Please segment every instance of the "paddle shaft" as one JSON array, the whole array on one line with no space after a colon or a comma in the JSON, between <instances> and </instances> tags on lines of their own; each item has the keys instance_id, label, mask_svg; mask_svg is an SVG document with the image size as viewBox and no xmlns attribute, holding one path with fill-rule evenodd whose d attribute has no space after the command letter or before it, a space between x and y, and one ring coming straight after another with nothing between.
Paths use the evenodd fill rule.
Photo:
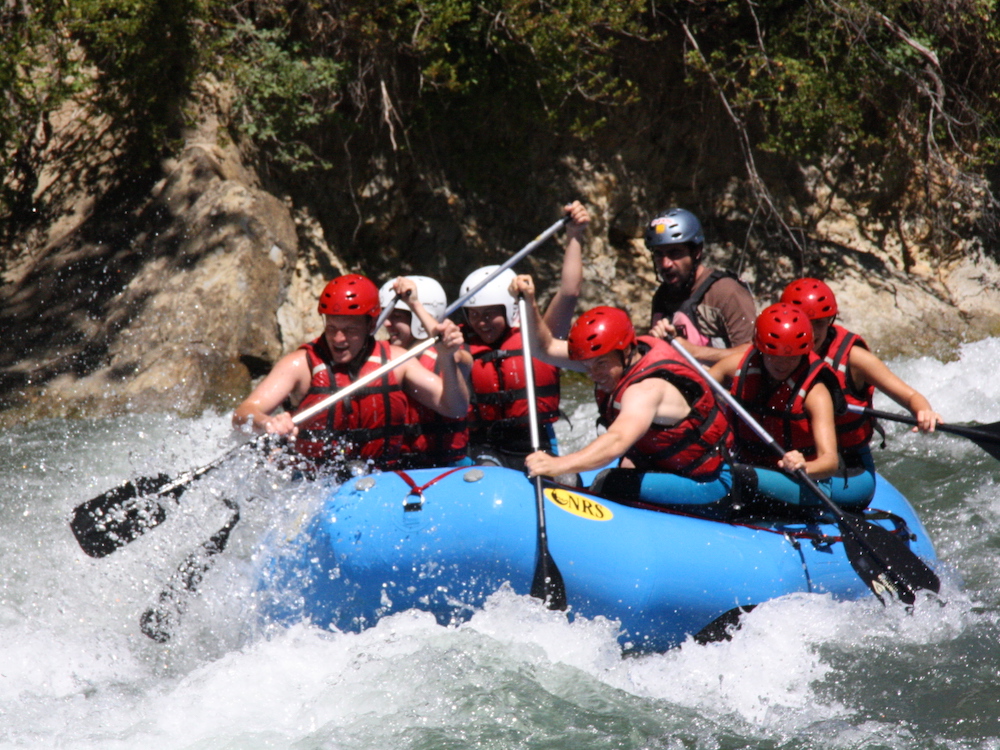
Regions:
<instances>
[{"instance_id":1,"label":"paddle shaft","mask_svg":"<svg viewBox=\"0 0 1000 750\"><path fill-rule=\"evenodd\" d=\"M536 476L534 480L536 500L537 539L538 551L531 595L544 601L551 610L565 610L567 605L565 586L560 572L548 548L544 500L544 493L541 476ZM521 326L521 334L528 409L530 438L533 451L540 450L540 440L531 347L529 322L525 298L519 295L518 304Z\"/></svg>"},{"instance_id":2,"label":"paddle shaft","mask_svg":"<svg viewBox=\"0 0 1000 750\"><path fill-rule=\"evenodd\" d=\"M382 308L373 328L373 332L377 332L383 325L385 321L389 316L402 295L400 293L396 292L390 302Z\"/></svg>"},{"instance_id":3,"label":"paddle shaft","mask_svg":"<svg viewBox=\"0 0 1000 750\"><path fill-rule=\"evenodd\" d=\"M153 604L140 616L140 629L147 637L161 644L169 641L187 607L189 595L196 591L205 574L211 567L216 557L225 550L232 530L240 519L240 508L236 502L222 496L221 501L231 511L231 515L224 526L185 559L179 566Z\"/></svg>"},{"instance_id":4,"label":"paddle shaft","mask_svg":"<svg viewBox=\"0 0 1000 750\"><path fill-rule=\"evenodd\" d=\"M488 276L475 285L465 294L448 306L439 319L442 320L462 307L484 287L495 279L503 272L531 253L552 236L569 221L570 216L566 215L553 224L497 268Z\"/></svg>"},{"instance_id":5,"label":"paddle shaft","mask_svg":"<svg viewBox=\"0 0 1000 750\"><path fill-rule=\"evenodd\" d=\"M312 417L351 395L407 361L421 354L436 343L436 338L429 338L419 343L407 351L353 382L309 407L296 413L292 418L294 424L299 425ZM206 467L192 472L194 479L203 474L208 470L215 467L223 460L245 446L238 446ZM269 435L260 435L253 442L264 440Z\"/></svg>"},{"instance_id":6,"label":"paddle shaft","mask_svg":"<svg viewBox=\"0 0 1000 750\"><path fill-rule=\"evenodd\" d=\"M298 425L320 412L327 410L330 406L352 394L409 360L421 354L434 345L438 341L434 338L429 338L415 345L403 354L388 362L313 405L296 413L292 418L293 423Z\"/></svg>"},{"instance_id":7,"label":"paddle shaft","mask_svg":"<svg viewBox=\"0 0 1000 750\"><path fill-rule=\"evenodd\" d=\"M713 378L696 359L679 343L675 337L670 337L670 342L679 353L699 372L709 385L728 405L758 436L769 447L775 452L776 456L781 457L787 452L742 406L725 387ZM844 518L844 513L808 475L803 469L799 469L792 473L839 518Z\"/></svg>"},{"instance_id":8,"label":"paddle shaft","mask_svg":"<svg viewBox=\"0 0 1000 750\"><path fill-rule=\"evenodd\" d=\"M436 339L430 338L421 342L397 357L309 407L296 413L292 418L294 424L299 425L361 389L407 361L421 354L436 343ZM249 445L266 440L271 435L263 434L250 443L235 447L209 465L192 471L185 475L184 482L190 482L218 466L224 461ZM167 489L176 489L179 480L170 484Z\"/></svg>"},{"instance_id":9,"label":"paddle shaft","mask_svg":"<svg viewBox=\"0 0 1000 750\"><path fill-rule=\"evenodd\" d=\"M947 424L938 422L935 426L935 430L960 436L978 442L992 443L1000 445L1000 434L988 431L986 429ZM917 420L911 416L892 413L852 404L848 404L848 410L854 413L867 415L875 418L898 422L914 426L918 425ZM1000 423L994 423L986 426L1000 431Z\"/></svg>"}]
</instances>

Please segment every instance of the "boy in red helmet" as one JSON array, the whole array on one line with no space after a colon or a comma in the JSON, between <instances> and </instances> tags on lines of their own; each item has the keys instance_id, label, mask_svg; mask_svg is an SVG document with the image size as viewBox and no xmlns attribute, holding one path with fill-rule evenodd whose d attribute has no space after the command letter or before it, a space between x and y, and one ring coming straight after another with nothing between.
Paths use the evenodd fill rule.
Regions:
<instances>
[{"instance_id":1,"label":"boy in red helmet","mask_svg":"<svg viewBox=\"0 0 1000 750\"><path fill-rule=\"evenodd\" d=\"M250 425L254 431L294 437L296 451L318 462L364 460L379 468L393 468L399 461L410 398L446 417L461 418L468 410L468 387L456 367L454 354L464 345L460 328L447 319L430 334L439 336L440 372L436 375L411 358L378 380L297 427L288 412L272 413L288 399L301 410L405 353L405 349L374 339L374 326L381 311L377 287L367 278L353 274L332 279L321 294L318 308L326 323L323 335L282 358L233 414L234 426Z\"/></svg>"},{"instance_id":2,"label":"boy in red helmet","mask_svg":"<svg viewBox=\"0 0 1000 750\"><path fill-rule=\"evenodd\" d=\"M541 356L557 365L587 373L595 384L595 395L606 431L581 450L559 457L540 451L530 454L524 462L530 476L556 476L598 469L620 458L624 467L640 471L605 474L598 490L611 495L633 494L643 499L674 504L708 505L723 499L729 491L729 473L724 462L724 452L731 439L729 424L706 381L664 341L648 336L637 337L627 313L618 308L597 307L581 315L569 332L568 340L555 339L534 304L534 287L530 276L519 276L512 286L512 293L522 293L529 304Z\"/></svg>"},{"instance_id":3,"label":"boy in red helmet","mask_svg":"<svg viewBox=\"0 0 1000 750\"><path fill-rule=\"evenodd\" d=\"M831 478L838 472L839 462L834 414L843 408L843 399L835 374L813 350L813 328L804 313L791 305L780 303L764 309L755 322L753 345L743 353L730 355L714 365L709 372L717 381L727 386L744 408L787 452L777 462L770 447L747 425L740 421L735 424L737 465L733 471L743 499L762 499L773 498L790 505L817 505L815 497L787 473L802 469L829 494L833 495ZM870 500L875 487L856 485L854 494L831 497L844 506L864 508Z\"/></svg>"}]
</instances>

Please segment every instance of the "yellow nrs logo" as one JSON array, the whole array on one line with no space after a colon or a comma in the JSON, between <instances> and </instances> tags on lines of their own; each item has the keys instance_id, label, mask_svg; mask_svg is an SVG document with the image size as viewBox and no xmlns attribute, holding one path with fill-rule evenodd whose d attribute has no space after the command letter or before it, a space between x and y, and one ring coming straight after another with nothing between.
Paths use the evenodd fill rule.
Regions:
<instances>
[{"instance_id":1,"label":"yellow nrs logo","mask_svg":"<svg viewBox=\"0 0 1000 750\"><path fill-rule=\"evenodd\" d=\"M589 520L606 521L613 519L613 512L593 498L581 495L567 490L555 488L544 489L545 496L553 503L565 511Z\"/></svg>"}]
</instances>

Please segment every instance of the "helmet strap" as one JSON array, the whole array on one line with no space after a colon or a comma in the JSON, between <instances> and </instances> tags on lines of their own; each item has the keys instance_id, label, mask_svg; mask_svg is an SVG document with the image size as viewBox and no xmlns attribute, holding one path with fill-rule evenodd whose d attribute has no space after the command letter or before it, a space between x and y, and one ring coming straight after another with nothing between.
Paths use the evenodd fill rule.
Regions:
<instances>
[{"instance_id":1,"label":"helmet strap","mask_svg":"<svg viewBox=\"0 0 1000 750\"><path fill-rule=\"evenodd\" d=\"M634 356L638 349L637 343L631 343L626 349L618 350L621 356L622 360L623 374L629 370L632 366Z\"/></svg>"}]
</instances>

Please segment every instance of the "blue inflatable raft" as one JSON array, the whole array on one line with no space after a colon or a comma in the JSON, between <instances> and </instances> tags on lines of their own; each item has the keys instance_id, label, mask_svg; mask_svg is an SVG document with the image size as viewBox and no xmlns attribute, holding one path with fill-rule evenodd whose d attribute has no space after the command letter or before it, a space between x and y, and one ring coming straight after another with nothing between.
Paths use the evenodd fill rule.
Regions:
<instances>
[{"instance_id":1,"label":"blue inflatable raft","mask_svg":"<svg viewBox=\"0 0 1000 750\"><path fill-rule=\"evenodd\" d=\"M466 618L506 582L519 594L529 593L535 566L537 537L534 486L522 473L504 468L474 466L453 470L431 469L368 475L334 486L317 514L290 541L274 550L260 583L264 617L285 623L306 620L323 627L355 632L376 623L381 617L413 608L432 612L442 625ZM633 651L663 651L692 636L711 634L741 609L793 592L826 592L841 600L872 595L848 562L837 525L831 521L717 521L668 510L622 504L575 489L551 485L545 491L549 549L565 581L569 616L604 617L620 621L622 648ZM916 553L933 567L937 558L926 531L907 500L881 476L869 519L899 533Z\"/></svg>"}]
</instances>

